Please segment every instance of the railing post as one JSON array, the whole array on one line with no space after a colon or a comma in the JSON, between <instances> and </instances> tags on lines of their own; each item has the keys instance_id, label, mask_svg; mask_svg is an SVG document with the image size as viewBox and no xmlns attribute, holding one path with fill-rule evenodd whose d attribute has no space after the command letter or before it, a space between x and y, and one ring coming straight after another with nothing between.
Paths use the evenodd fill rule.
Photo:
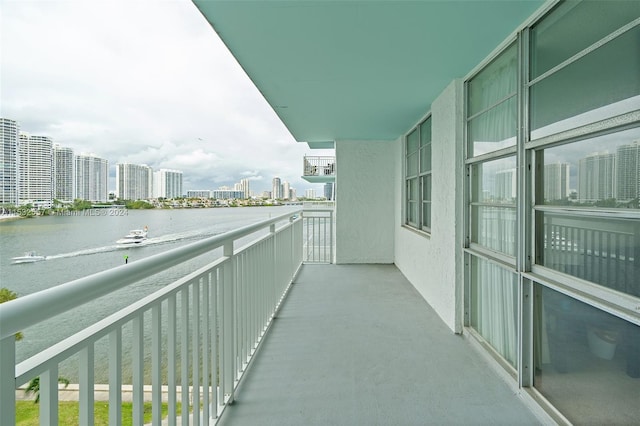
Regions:
<instances>
[{"instance_id":1,"label":"railing post","mask_svg":"<svg viewBox=\"0 0 640 426\"><path fill-rule=\"evenodd\" d=\"M16 389L15 376L15 336L8 336L0 341L0 426L14 426L16 422L15 403L15 393Z\"/></svg>"},{"instance_id":2,"label":"railing post","mask_svg":"<svg viewBox=\"0 0 640 426\"><path fill-rule=\"evenodd\" d=\"M223 337L224 343L223 350L225 354L224 359L224 367L225 371L224 378L224 393L229 395L227 403L232 404L234 400L234 383L236 376L235 360L236 358L235 348L234 317L235 313L234 304L234 279L235 281L234 266L235 260L233 250L233 241L229 241L224 244L223 255L229 259L224 266L224 275L223 280L224 291L223 295L224 299L224 319L223 323L224 333Z\"/></svg>"},{"instance_id":3,"label":"railing post","mask_svg":"<svg viewBox=\"0 0 640 426\"><path fill-rule=\"evenodd\" d=\"M332 209L329 213L330 223L330 242L329 240L330 252L329 263L332 264L334 263L334 254L333 250L334 246L334 225L333 227L334 219L334 212Z\"/></svg>"}]
</instances>

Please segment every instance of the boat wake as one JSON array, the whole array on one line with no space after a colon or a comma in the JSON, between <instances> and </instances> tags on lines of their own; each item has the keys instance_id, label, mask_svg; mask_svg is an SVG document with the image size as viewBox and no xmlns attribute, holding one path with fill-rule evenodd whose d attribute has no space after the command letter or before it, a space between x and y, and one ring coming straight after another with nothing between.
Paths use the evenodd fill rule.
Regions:
<instances>
[{"instance_id":1,"label":"boat wake","mask_svg":"<svg viewBox=\"0 0 640 426\"><path fill-rule=\"evenodd\" d=\"M208 232L200 230L173 234L169 234L157 237L149 238L140 243L130 244L114 244L100 247L84 249L72 252L51 255L47 255L44 260L52 260L68 258L91 255L115 251L121 250L136 249L149 246L153 246L197 239L212 236L221 233L212 231Z\"/></svg>"}]
</instances>

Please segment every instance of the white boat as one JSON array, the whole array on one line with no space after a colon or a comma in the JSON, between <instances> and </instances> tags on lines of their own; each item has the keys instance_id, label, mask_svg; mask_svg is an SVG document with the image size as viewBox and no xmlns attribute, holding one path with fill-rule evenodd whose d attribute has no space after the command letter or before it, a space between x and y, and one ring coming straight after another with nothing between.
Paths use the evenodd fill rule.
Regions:
<instances>
[{"instance_id":1,"label":"white boat","mask_svg":"<svg viewBox=\"0 0 640 426\"><path fill-rule=\"evenodd\" d=\"M46 259L46 256L37 255L35 251L30 251L32 252L27 252L22 256L14 257L11 259L11 263L13 264L28 263L32 263L44 260Z\"/></svg>"},{"instance_id":2,"label":"white boat","mask_svg":"<svg viewBox=\"0 0 640 426\"><path fill-rule=\"evenodd\" d=\"M147 236L148 229L145 225L144 229L135 229L130 231L127 235L120 239L115 242L118 244L123 244L128 245L139 244L146 240Z\"/></svg>"}]
</instances>

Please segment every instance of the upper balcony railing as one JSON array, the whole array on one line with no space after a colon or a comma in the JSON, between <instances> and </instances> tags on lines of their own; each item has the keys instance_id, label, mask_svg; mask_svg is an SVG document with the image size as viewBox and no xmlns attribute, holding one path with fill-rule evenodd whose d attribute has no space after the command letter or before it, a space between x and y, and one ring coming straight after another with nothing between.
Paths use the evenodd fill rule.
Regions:
<instances>
[{"instance_id":1,"label":"upper balcony railing","mask_svg":"<svg viewBox=\"0 0 640 426\"><path fill-rule=\"evenodd\" d=\"M184 424L209 424L212 419L218 419L224 408L234 400L234 390L276 313L302 263L303 257L303 216L299 210L181 247L13 300L0 305L0 426L13 426L16 421L16 389L39 376L40 394L40 424L57 425L59 400L58 380L61 362L77 364L78 378L79 424L94 425L95 369L99 340L107 340L109 424L121 424L123 386L126 380L132 380L133 425L143 425L144 385L151 383L152 424L161 424L163 398L168 404L167 424L175 425L182 416ZM205 254L211 254L215 249L221 256L145 297L20 363L16 363L16 333L87 303ZM131 373L123 373L125 362L131 362ZM150 358L145 356L145 350L150 352Z\"/></svg>"},{"instance_id":2,"label":"upper balcony railing","mask_svg":"<svg viewBox=\"0 0 640 426\"><path fill-rule=\"evenodd\" d=\"M310 182L331 182L335 180L336 172L336 158L332 156L304 156L304 163L303 178Z\"/></svg>"}]
</instances>

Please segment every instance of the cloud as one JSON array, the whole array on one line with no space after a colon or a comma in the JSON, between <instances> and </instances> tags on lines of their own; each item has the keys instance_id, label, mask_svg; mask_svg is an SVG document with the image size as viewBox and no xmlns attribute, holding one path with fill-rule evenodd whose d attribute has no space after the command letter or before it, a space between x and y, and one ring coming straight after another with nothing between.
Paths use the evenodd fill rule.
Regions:
<instances>
[{"instance_id":1,"label":"cloud","mask_svg":"<svg viewBox=\"0 0 640 426\"><path fill-rule=\"evenodd\" d=\"M17 120L24 132L52 137L55 143L72 148L78 152L91 152L108 159L113 173L115 163L130 162L184 171L185 189L214 189L222 185L231 185L244 177L250 177L255 191L267 190L274 175L287 180L302 193L306 188L321 187L301 181L303 154L309 152L307 145L296 143L288 131L194 5L189 0L88 2L80 0L25 2L3 1L1 33L3 48L0 78L1 117Z\"/></svg>"}]
</instances>

